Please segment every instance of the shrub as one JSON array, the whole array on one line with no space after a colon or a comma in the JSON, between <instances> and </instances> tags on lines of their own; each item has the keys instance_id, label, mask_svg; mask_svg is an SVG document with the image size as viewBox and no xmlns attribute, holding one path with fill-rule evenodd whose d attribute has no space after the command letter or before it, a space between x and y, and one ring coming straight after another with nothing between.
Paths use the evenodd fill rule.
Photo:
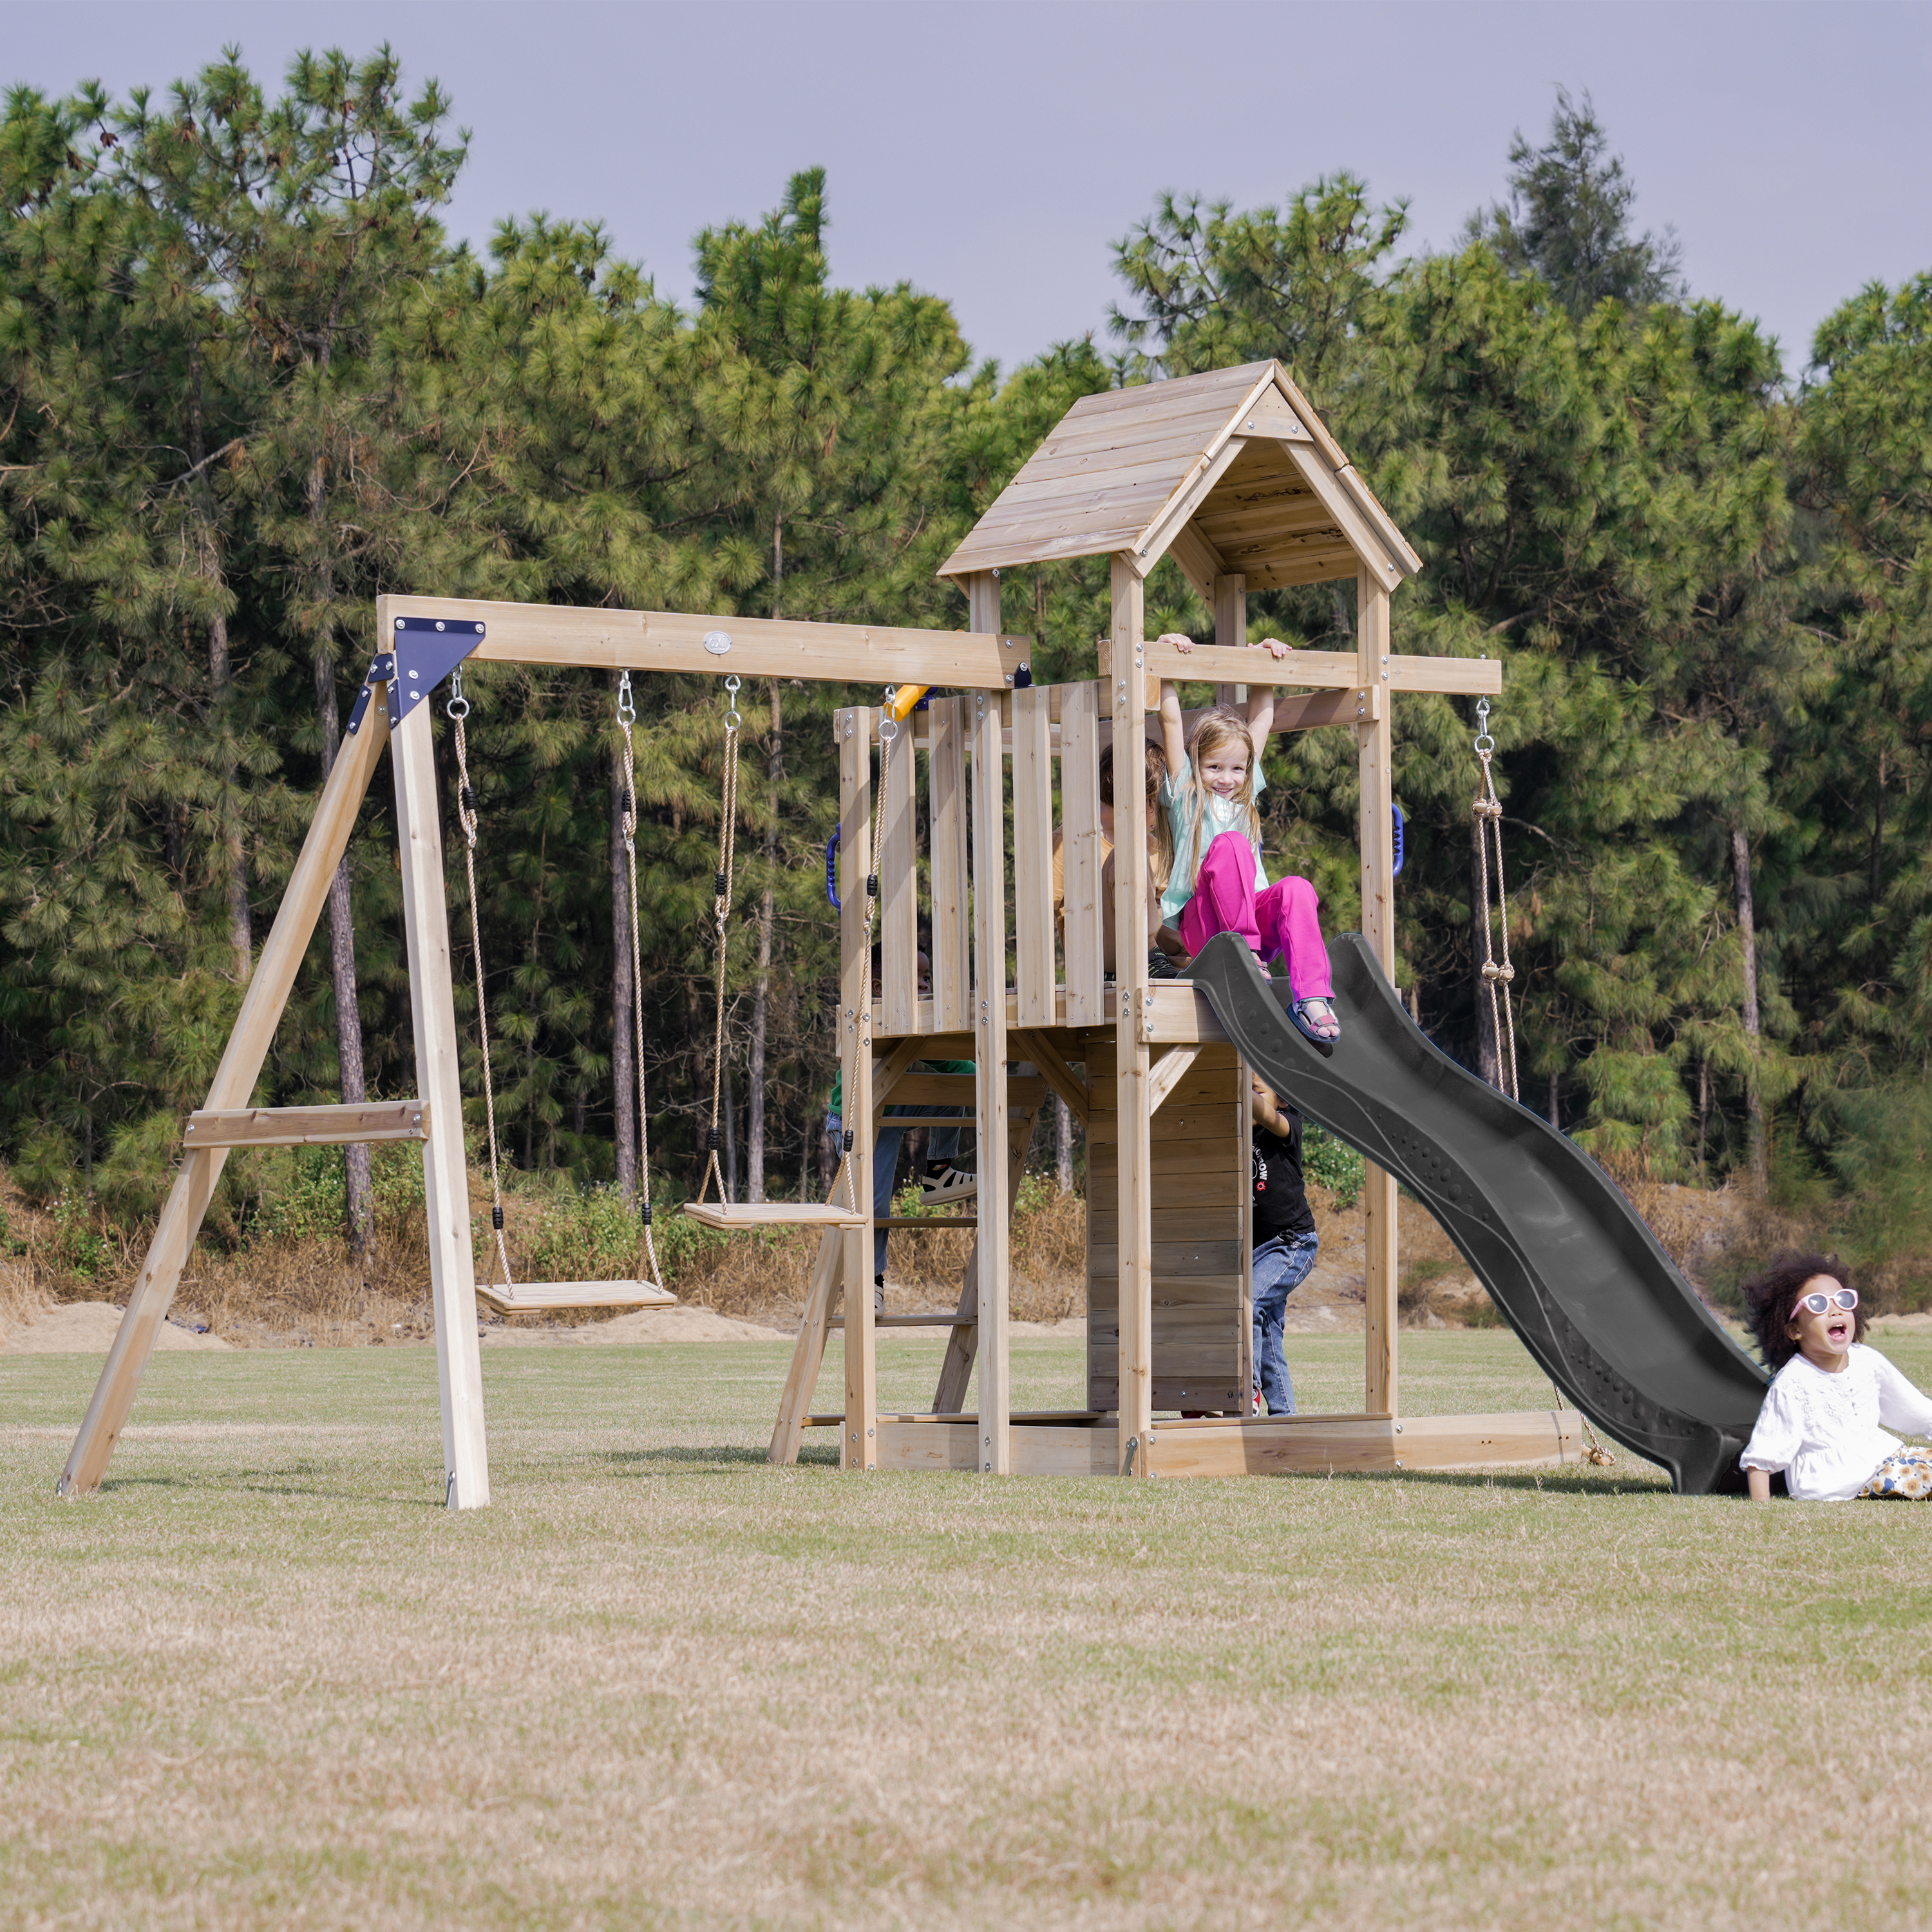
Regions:
<instances>
[{"instance_id":1,"label":"shrub","mask_svg":"<svg viewBox=\"0 0 1932 1932\"><path fill-rule=\"evenodd\" d=\"M1353 1206L1362 1191L1366 1166L1363 1156L1312 1122L1306 1122L1304 1130L1303 1150L1304 1178L1328 1187L1334 1196L1336 1208L1344 1210Z\"/></svg>"}]
</instances>

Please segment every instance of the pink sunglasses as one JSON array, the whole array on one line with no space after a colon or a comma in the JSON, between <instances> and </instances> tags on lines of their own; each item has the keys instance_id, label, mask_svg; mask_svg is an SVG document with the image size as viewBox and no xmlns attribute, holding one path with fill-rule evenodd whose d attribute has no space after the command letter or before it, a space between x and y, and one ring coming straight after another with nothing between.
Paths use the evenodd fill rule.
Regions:
<instances>
[{"instance_id":1,"label":"pink sunglasses","mask_svg":"<svg viewBox=\"0 0 1932 1932\"><path fill-rule=\"evenodd\" d=\"M1820 1315L1832 1306L1848 1312L1858 1307L1859 1298L1856 1291L1848 1288L1840 1288L1832 1293L1815 1292L1800 1296L1794 1306L1793 1316L1801 1310Z\"/></svg>"}]
</instances>

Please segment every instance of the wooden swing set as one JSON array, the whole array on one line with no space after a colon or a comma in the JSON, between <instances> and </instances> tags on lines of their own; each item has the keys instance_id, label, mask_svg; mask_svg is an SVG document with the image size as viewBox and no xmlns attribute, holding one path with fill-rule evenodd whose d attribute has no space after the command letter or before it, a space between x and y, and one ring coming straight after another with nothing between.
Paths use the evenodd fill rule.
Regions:
<instances>
[{"instance_id":1,"label":"wooden swing set","mask_svg":"<svg viewBox=\"0 0 1932 1932\"><path fill-rule=\"evenodd\" d=\"M1352 578L1357 586L1356 650L1231 658L1219 695L1261 680L1301 693L1276 704L1276 730L1352 729L1360 768L1363 932L1393 976L1390 708L1396 692L1498 693L1497 662L1394 653L1389 598L1420 562L1276 362L1088 397L1075 406L942 568L967 593L970 628L958 632L388 596L377 600L382 640L208 1098L187 1123L180 1167L58 1488L72 1496L99 1486L230 1148L409 1139L422 1144L448 1504L472 1508L489 1502L474 1259L430 698L446 678L474 920L475 802L468 784L460 669L470 659L622 673L638 1114L646 1132L627 679L658 671L945 692L902 718L909 696L835 713L844 861L838 1020L847 1144L829 1202L745 1204L710 1200L716 1160L690 1214L724 1230L791 1224L824 1229L770 1454L790 1462L807 1428L836 1429L842 1467L1158 1476L1549 1460L1580 1453L1574 1412L1404 1418L1397 1405L1395 1181L1368 1173L1365 1401L1354 1414L1251 1418L1247 1072L1204 999L1185 982L1149 982L1144 845L1129 837L1114 850L1116 975L1105 974L1098 758L1107 743L1145 734L1162 680L1213 676L1214 660L1144 640L1144 582L1172 554L1214 615L1216 645L1244 647L1249 592ZM350 1106L251 1107L272 1034L385 746L394 778L418 1096ZM1084 1407L1041 1415L1012 1412L1007 1341L1012 1206L1034 1115L1052 1091L1084 1126L1088 1163L1088 1345ZM980 1150L974 1240L956 1308L936 1316L874 1316L872 1150L888 1104L898 1128L958 1118L916 1110L969 1107ZM1112 558L1112 623L1096 680L1030 686L1025 639L1001 631L1002 570L1094 554ZM508 1310L668 1303L646 1221L649 1282L510 1284L490 1121L494 1250L483 1297ZM882 1414L875 1384L878 1330L938 1322L952 1333L930 1411ZM731 706L716 910L721 988L731 884ZM836 1414L812 1410L828 1335L843 1328L845 1399ZM1054 920L1051 859L1056 828L1064 849L1064 928ZM919 982L921 893L930 919L930 993ZM970 1076L921 1071L926 1059L971 1060Z\"/></svg>"}]
</instances>

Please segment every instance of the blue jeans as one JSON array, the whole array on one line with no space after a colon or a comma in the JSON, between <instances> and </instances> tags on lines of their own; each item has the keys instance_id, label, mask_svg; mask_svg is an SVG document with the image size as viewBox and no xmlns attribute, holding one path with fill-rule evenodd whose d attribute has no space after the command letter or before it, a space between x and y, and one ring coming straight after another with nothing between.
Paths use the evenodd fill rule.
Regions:
<instances>
[{"instance_id":1,"label":"blue jeans","mask_svg":"<svg viewBox=\"0 0 1932 1932\"><path fill-rule=\"evenodd\" d=\"M1318 1237L1313 1231L1270 1240L1254 1250L1252 1268L1253 1348L1257 1383L1270 1415L1294 1414L1296 1412L1293 1386L1283 1352L1283 1328L1286 1298L1307 1277L1318 1253Z\"/></svg>"},{"instance_id":2,"label":"blue jeans","mask_svg":"<svg viewBox=\"0 0 1932 1932\"><path fill-rule=\"evenodd\" d=\"M873 1214L875 1226L873 1270L876 1276L886 1272L889 1230L882 1224L892 1210L892 1185L905 1130L883 1124L876 1136L873 1154ZM954 1160L961 1154L962 1142L970 1144L974 1138L971 1130L941 1128L931 1130L928 1148L928 1159ZM886 1120L895 1114L958 1115L970 1118L969 1110L963 1108L887 1106ZM842 1130L838 1115L829 1114L826 1127L836 1142Z\"/></svg>"}]
</instances>

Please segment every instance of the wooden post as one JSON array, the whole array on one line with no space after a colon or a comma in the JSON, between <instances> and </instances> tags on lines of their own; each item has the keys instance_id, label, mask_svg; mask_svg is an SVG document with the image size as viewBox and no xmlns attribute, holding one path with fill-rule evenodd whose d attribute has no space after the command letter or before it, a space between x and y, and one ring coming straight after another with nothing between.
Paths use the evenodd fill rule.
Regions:
<instances>
[{"instance_id":1,"label":"wooden post","mask_svg":"<svg viewBox=\"0 0 1932 1932\"><path fill-rule=\"evenodd\" d=\"M1008 1474L1012 1468L1009 1338L1011 1194L1008 1166L1000 1154L1007 1145L1005 850L1004 702L997 693L974 693L971 723L976 1102L978 1155L977 1236L978 1466L982 1473ZM1000 586L994 572L979 572L968 580L972 624L999 630Z\"/></svg>"},{"instance_id":2,"label":"wooden post","mask_svg":"<svg viewBox=\"0 0 1932 1932\"><path fill-rule=\"evenodd\" d=\"M842 962L839 1039L842 1064L848 1075L842 1095L841 1127L854 1136L848 1171L853 1204L867 1222L844 1232L842 1259L845 1401L840 1463L846 1469L869 1470L877 1466L877 1408L872 1276L873 1154L872 1051L872 974L866 938L865 880L872 870L870 759L875 711L856 706L837 713L840 779L841 846L846 860L841 920ZM901 749L910 748L909 729Z\"/></svg>"},{"instance_id":3,"label":"wooden post","mask_svg":"<svg viewBox=\"0 0 1932 1932\"><path fill-rule=\"evenodd\" d=\"M1116 751L1117 842L1114 849L1115 890L1118 1196L1119 1428L1122 1473L1146 1475L1151 1424L1152 1375L1150 1109L1148 1104L1149 1051L1142 1032L1147 980L1146 840L1136 835L1133 803L1139 791L1137 776ZM1108 693L1116 747L1137 747L1144 731L1144 586L1128 555L1118 554L1112 561L1112 674Z\"/></svg>"},{"instance_id":4,"label":"wooden post","mask_svg":"<svg viewBox=\"0 0 1932 1932\"><path fill-rule=\"evenodd\" d=\"M430 1103L433 1126L423 1156L448 1506L457 1510L487 1506L490 1498L458 1049L434 760L431 703L412 706L397 729L392 753L412 1022L419 1094ZM384 600L378 599L379 634L391 632Z\"/></svg>"},{"instance_id":5,"label":"wooden post","mask_svg":"<svg viewBox=\"0 0 1932 1932\"><path fill-rule=\"evenodd\" d=\"M1214 610L1216 646L1223 647L1245 647L1247 643L1246 586L1245 575L1237 572L1218 575L1214 580ZM1232 704L1245 701L1246 685L1238 682L1220 682L1216 686L1216 703Z\"/></svg>"},{"instance_id":6,"label":"wooden post","mask_svg":"<svg viewBox=\"0 0 1932 1932\"><path fill-rule=\"evenodd\" d=\"M209 1110L247 1106L389 730L380 688L356 735L345 740L326 784L204 1106ZM62 1496L88 1493L98 1488L124 1424L227 1154L223 1148L188 1154L177 1173L125 1312L57 1487Z\"/></svg>"},{"instance_id":7,"label":"wooden post","mask_svg":"<svg viewBox=\"0 0 1932 1932\"><path fill-rule=\"evenodd\" d=\"M1382 692L1379 718L1357 727L1360 794L1360 834L1362 932L1385 974L1394 977L1391 692L1388 676L1390 640L1389 592L1366 569L1358 574L1358 674L1362 688ZM1366 1224L1366 1328L1365 1409L1372 1415L1394 1415L1398 1408L1396 1185L1394 1178L1371 1164L1366 1170L1364 1194Z\"/></svg>"}]
</instances>

